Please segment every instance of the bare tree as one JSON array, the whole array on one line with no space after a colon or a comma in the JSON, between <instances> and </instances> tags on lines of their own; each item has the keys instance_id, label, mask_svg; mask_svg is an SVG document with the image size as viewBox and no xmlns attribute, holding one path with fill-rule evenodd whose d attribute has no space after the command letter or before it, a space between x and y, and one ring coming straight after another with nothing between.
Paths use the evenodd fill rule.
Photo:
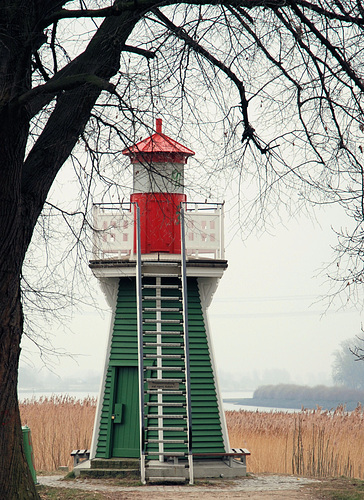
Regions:
<instances>
[{"instance_id":1,"label":"bare tree","mask_svg":"<svg viewBox=\"0 0 364 500\"><path fill-rule=\"evenodd\" d=\"M120 151L140 136L144 124L151 124L156 113L174 115L175 132L189 124L213 150L211 138L220 146L219 163L204 160L206 176L196 189L222 175L228 182L245 180L256 185L256 196L240 203L248 224L264 210L267 217L276 209L278 196L284 206L294 209L307 203L340 203L354 222L354 230L340 235L341 261L345 260L344 273L337 276L345 287L363 280L363 217L364 213L362 147L364 127L362 95L364 89L363 42L364 8L361 1L253 0L206 2L195 0L183 4L148 0L110 3L102 0L14 0L10 2L2 0L0 5L0 333L0 487L4 498L38 498L25 464L17 399L17 373L23 324L23 315L20 286L26 253L43 210L50 210L46 204L57 176L67 159L71 160L83 194L71 210L61 204L62 216L67 223L81 213L80 226L68 225L72 235L79 240L93 193L102 194L101 183L105 197L122 198L124 178L120 171Z\"/></svg>"},{"instance_id":2,"label":"bare tree","mask_svg":"<svg viewBox=\"0 0 364 500\"><path fill-rule=\"evenodd\" d=\"M364 389L364 363L358 362L357 361L362 360L362 349L355 347L359 340L361 339L355 338L344 340L340 345L340 349L338 349L333 353L334 359L332 366L332 376L335 384L355 389Z\"/></svg>"}]
</instances>

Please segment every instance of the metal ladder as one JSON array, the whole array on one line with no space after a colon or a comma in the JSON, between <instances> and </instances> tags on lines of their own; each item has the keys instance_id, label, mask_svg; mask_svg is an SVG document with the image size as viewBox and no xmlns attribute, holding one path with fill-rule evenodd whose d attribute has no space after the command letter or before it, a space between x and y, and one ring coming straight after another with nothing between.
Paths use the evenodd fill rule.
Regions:
<instances>
[{"instance_id":1,"label":"metal ladder","mask_svg":"<svg viewBox=\"0 0 364 500\"><path fill-rule=\"evenodd\" d=\"M144 485L146 481L146 460L156 460L163 464L164 478L168 477L168 464L175 470L176 466L187 467L190 485L194 482L193 471L191 413L190 376L188 338L186 266L183 233L181 245L181 262L161 263L161 274L144 272L144 267L139 250L137 257L137 279L139 367L141 480ZM183 222L181 230L184 234ZM171 272L167 271L170 265Z\"/></svg>"}]
</instances>

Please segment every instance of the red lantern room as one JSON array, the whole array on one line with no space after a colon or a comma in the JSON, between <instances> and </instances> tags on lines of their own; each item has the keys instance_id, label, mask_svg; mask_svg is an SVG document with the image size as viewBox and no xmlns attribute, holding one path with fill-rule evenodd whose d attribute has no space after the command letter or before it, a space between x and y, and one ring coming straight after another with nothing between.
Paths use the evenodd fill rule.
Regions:
<instances>
[{"instance_id":1,"label":"red lantern room","mask_svg":"<svg viewBox=\"0 0 364 500\"><path fill-rule=\"evenodd\" d=\"M188 157L193 156L194 152L162 133L162 119L156 119L156 132L151 136L126 149L122 153L130 157L133 168L133 192L130 202L137 203L140 209L141 249L141 254L156 253L180 254L181 250L181 234L179 220L180 203L187 201L184 192L184 166L187 162Z\"/></svg>"}]
</instances>

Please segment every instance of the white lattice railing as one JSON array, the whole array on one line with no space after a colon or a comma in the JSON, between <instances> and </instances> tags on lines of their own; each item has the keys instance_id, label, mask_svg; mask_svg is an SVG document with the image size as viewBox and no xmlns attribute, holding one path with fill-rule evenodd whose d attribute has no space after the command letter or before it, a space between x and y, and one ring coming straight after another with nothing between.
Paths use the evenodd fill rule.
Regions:
<instances>
[{"instance_id":1,"label":"white lattice railing","mask_svg":"<svg viewBox=\"0 0 364 500\"><path fill-rule=\"evenodd\" d=\"M94 260L134 258L134 206L130 203L122 203L118 204L100 204L94 205L93 212L94 223L93 242L93 256ZM189 203L185 203L186 251L187 259L198 258L224 259L224 253L223 204L205 203Z\"/></svg>"},{"instance_id":2,"label":"white lattice railing","mask_svg":"<svg viewBox=\"0 0 364 500\"><path fill-rule=\"evenodd\" d=\"M223 204L203 203L192 203L186 202L185 206L186 236L185 241L187 258L209 257L216 259L224 259L224 227Z\"/></svg>"}]
</instances>

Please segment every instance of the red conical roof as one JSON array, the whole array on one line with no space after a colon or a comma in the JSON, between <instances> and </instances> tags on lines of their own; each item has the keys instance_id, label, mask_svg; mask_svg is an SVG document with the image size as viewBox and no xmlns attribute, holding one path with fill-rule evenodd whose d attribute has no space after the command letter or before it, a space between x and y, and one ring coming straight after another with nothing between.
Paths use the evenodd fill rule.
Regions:
<instances>
[{"instance_id":1,"label":"red conical roof","mask_svg":"<svg viewBox=\"0 0 364 500\"><path fill-rule=\"evenodd\" d=\"M132 163L147 161L162 162L185 163L188 157L196 153L162 133L162 119L156 119L156 131L153 135L122 151L122 154L129 156Z\"/></svg>"}]
</instances>

